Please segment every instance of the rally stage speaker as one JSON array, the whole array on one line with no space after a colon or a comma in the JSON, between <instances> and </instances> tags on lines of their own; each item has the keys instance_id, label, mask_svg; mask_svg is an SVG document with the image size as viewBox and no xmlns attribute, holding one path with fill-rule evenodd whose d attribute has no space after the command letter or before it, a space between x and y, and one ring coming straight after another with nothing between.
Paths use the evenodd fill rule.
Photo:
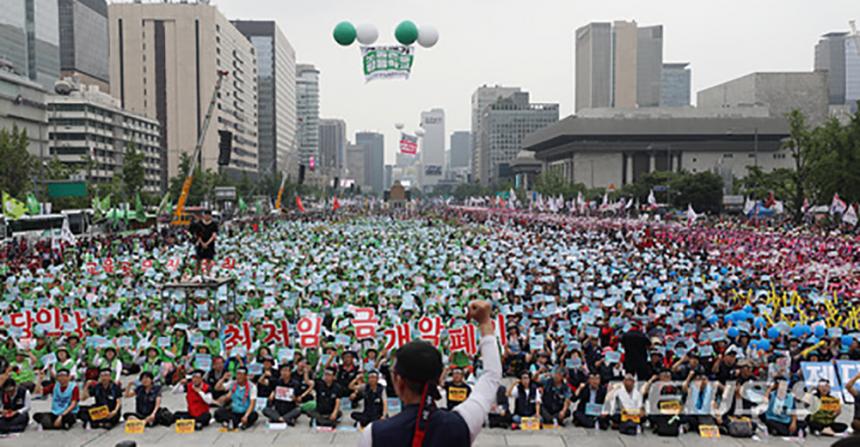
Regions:
<instances>
[{"instance_id":1,"label":"rally stage speaker","mask_svg":"<svg viewBox=\"0 0 860 447\"><path fill-rule=\"evenodd\" d=\"M338 189L339 185L339 177L334 177L333 185L333 189L336 190Z\"/></svg>"},{"instance_id":2,"label":"rally stage speaker","mask_svg":"<svg viewBox=\"0 0 860 447\"><path fill-rule=\"evenodd\" d=\"M301 185L303 184L305 177L305 167L302 163L299 168L299 175L298 184Z\"/></svg>"},{"instance_id":3,"label":"rally stage speaker","mask_svg":"<svg viewBox=\"0 0 860 447\"><path fill-rule=\"evenodd\" d=\"M230 164L232 152L232 145L233 137L232 132L225 130L219 130L219 149L218 166L226 166Z\"/></svg>"}]
</instances>

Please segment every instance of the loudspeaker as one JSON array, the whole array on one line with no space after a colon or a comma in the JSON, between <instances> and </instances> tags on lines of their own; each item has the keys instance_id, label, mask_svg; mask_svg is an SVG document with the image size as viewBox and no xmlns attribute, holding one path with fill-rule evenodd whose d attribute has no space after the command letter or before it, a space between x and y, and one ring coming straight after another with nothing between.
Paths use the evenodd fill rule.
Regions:
<instances>
[{"instance_id":1,"label":"loudspeaker","mask_svg":"<svg viewBox=\"0 0 860 447\"><path fill-rule=\"evenodd\" d=\"M335 177L334 179L333 188L334 190L338 190L337 189L339 185L339 177Z\"/></svg>"},{"instance_id":2,"label":"loudspeaker","mask_svg":"<svg viewBox=\"0 0 860 447\"><path fill-rule=\"evenodd\" d=\"M299 179L298 184L301 185L302 185L305 179L305 167L304 165L300 165L299 170Z\"/></svg>"},{"instance_id":3,"label":"loudspeaker","mask_svg":"<svg viewBox=\"0 0 860 447\"><path fill-rule=\"evenodd\" d=\"M232 152L232 146L233 136L232 132L225 130L219 130L219 149L218 166L226 166L230 164Z\"/></svg>"}]
</instances>

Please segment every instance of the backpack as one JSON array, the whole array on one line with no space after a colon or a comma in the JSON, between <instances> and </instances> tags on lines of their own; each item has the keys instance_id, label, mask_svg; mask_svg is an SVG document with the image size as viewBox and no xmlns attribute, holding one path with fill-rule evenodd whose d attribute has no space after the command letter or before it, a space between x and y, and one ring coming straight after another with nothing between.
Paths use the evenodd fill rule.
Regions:
<instances>
[{"instance_id":1,"label":"backpack","mask_svg":"<svg viewBox=\"0 0 860 447\"><path fill-rule=\"evenodd\" d=\"M747 417L740 417L728 416L727 431L730 436L737 438L751 438L755 432L751 420Z\"/></svg>"},{"instance_id":2,"label":"backpack","mask_svg":"<svg viewBox=\"0 0 860 447\"><path fill-rule=\"evenodd\" d=\"M671 437L677 437L680 433L680 418L676 415L674 416L658 416L653 419L654 425L654 431L658 436Z\"/></svg>"}]
</instances>

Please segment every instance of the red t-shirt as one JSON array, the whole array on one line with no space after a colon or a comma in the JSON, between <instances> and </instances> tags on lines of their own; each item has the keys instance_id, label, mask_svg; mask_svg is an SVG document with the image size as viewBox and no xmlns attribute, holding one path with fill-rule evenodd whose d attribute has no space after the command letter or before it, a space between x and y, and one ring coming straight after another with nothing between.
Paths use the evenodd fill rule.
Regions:
<instances>
[{"instance_id":1,"label":"red t-shirt","mask_svg":"<svg viewBox=\"0 0 860 447\"><path fill-rule=\"evenodd\" d=\"M188 381L187 386L186 400L189 414L193 417L197 417L210 411L210 406L203 399L200 393L195 390L192 383ZM204 394L209 391L209 386L205 382L201 384L201 388Z\"/></svg>"}]
</instances>

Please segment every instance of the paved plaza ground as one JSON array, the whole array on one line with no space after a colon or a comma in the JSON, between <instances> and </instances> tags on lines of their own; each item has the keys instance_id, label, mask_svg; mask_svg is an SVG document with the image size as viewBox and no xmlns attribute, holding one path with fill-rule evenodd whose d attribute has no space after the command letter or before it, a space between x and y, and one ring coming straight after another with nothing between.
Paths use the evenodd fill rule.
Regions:
<instances>
[{"instance_id":1,"label":"paved plaza ground","mask_svg":"<svg viewBox=\"0 0 860 447\"><path fill-rule=\"evenodd\" d=\"M177 447L206 446L247 446L260 447L273 445L310 447L325 446L355 446L360 433L339 431L334 433L319 432L307 426L308 418L302 417L297 426L283 430L270 430L262 420L249 431L221 432L217 423L201 431L191 434L176 434L174 428L159 427L148 429L141 435L126 435L121 425L109 431L99 430L84 430L79 423L71 431L37 431L36 425L32 423L24 434L0 438L0 447L52 447L56 446L111 447L124 440L133 440L140 446ZM827 446L835 442L833 438L808 437L804 439L786 439L775 437L742 440L726 437L715 440L704 439L695 434L685 434L678 438L663 438L647 433L637 437L621 435L614 431L602 432L569 426L565 428L528 432L499 429L485 429L477 438L476 446L595 447L722 446L728 447L773 445L784 446L802 445L812 447ZM173 409L185 409L184 395L166 392L163 397L164 405ZM49 410L49 401L33 401L34 412ZM133 409L134 399L124 399L123 408Z\"/></svg>"}]
</instances>

